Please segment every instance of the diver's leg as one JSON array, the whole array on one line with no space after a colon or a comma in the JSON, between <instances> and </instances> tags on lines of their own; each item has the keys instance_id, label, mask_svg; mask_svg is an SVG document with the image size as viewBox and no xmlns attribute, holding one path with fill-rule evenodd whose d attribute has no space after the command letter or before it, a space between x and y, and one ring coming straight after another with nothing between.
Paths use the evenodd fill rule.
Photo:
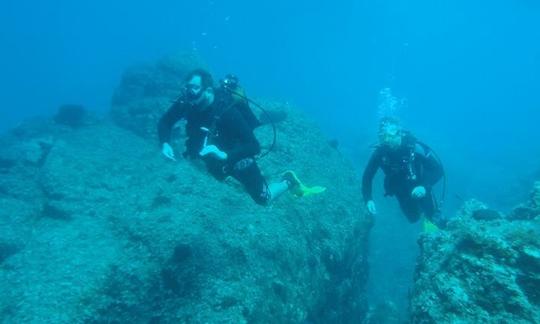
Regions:
<instances>
[{"instance_id":1,"label":"diver's leg","mask_svg":"<svg viewBox=\"0 0 540 324\"><path fill-rule=\"evenodd\" d=\"M234 167L231 175L241 183L242 183L245 189L255 202L262 205L266 205L273 197L271 186L269 186L260 171L254 159L251 158L242 160L236 163Z\"/></svg>"},{"instance_id":2,"label":"diver's leg","mask_svg":"<svg viewBox=\"0 0 540 324\"><path fill-rule=\"evenodd\" d=\"M421 209L419 205L419 201L410 196L410 194L406 193L400 193L395 195L399 203L400 208L407 218L410 223L415 223L420 219L421 213Z\"/></svg>"},{"instance_id":3,"label":"diver's leg","mask_svg":"<svg viewBox=\"0 0 540 324\"><path fill-rule=\"evenodd\" d=\"M271 200L275 199L281 195L289 189L289 184L288 182L284 180L284 181L272 183L268 185L268 188L270 192Z\"/></svg>"},{"instance_id":4,"label":"diver's leg","mask_svg":"<svg viewBox=\"0 0 540 324\"><path fill-rule=\"evenodd\" d=\"M223 170L223 165L216 160L212 158L213 159L203 159L204 162L207 170L213 177L220 181L224 181L227 176L227 173Z\"/></svg>"},{"instance_id":5,"label":"diver's leg","mask_svg":"<svg viewBox=\"0 0 540 324\"><path fill-rule=\"evenodd\" d=\"M273 183L269 185L269 189L271 194L271 198L272 200L278 197L287 191L292 190L300 189L301 185L302 186L300 181L295 174L291 171L286 171L282 176L282 180L278 182ZM296 194L302 195L305 193L303 192Z\"/></svg>"},{"instance_id":6,"label":"diver's leg","mask_svg":"<svg viewBox=\"0 0 540 324\"><path fill-rule=\"evenodd\" d=\"M437 200L431 191L428 191L426 195L422 201L422 209L426 218L431 222L441 228L445 228L447 220L442 217L440 208L438 204Z\"/></svg>"},{"instance_id":7,"label":"diver's leg","mask_svg":"<svg viewBox=\"0 0 540 324\"><path fill-rule=\"evenodd\" d=\"M422 198L421 203L421 207L423 211L426 218L431 221L433 220L433 217L436 213L438 211L436 201L431 191L432 190L428 190L424 198Z\"/></svg>"}]
</instances>

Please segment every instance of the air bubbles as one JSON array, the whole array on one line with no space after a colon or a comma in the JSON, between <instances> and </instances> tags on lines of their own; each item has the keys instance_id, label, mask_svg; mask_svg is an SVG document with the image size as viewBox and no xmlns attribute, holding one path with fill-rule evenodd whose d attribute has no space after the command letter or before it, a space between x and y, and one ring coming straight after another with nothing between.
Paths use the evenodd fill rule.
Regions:
<instances>
[{"instance_id":1,"label":"air bubbles","mask_svg":"<svg viewBox=\"0 0 540 324\"><path fill-rule=\"evenodd\" d=\"M400 111L407 106L407 98L397 98L392 92L392 88L386 87L379 91L378 96L378 112L379 118L388 117L397 117Z\"/></svg>"}]
</instances>

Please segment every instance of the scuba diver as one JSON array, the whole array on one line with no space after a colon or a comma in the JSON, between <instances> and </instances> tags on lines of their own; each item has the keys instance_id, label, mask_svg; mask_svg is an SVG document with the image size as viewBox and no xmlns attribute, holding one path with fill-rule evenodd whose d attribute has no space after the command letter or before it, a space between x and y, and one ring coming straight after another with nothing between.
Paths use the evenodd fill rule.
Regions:
<instances>
[{"instance_id":1,"label":"scuba diver","mask_svg":"<svg viewBox=\"0 0 540 324\"><path fill-rule=\"evenodd\" d=\"M237 79L232 76L223 80L221 87L215 87L210 73L201 69L197 69L188 74L185 81L184 92L161 118L158 124L158 133L163 155L171 160L176 161L174 151L170 143L172 129L175 123L182 119L186 119L186 150L183 157L193 159L202 159L205 163L208 170L216 179L223 180L230 175L244 185L245 189L256 203L264 205L290 189L295 190L299 188L301 183L292 171L285 172L281 181L269 184L262 175L255 158L261 152L260 145L253 132L261 123L251 110L247 98L242 93L232 90L237 90ZM270 119L274 118L273 123L285 117L284 113L271 115Z\"/></svg>"},{"instance_id":2,"label":"scuba diver","mask_svg":"<svg viewBox=\"0 0 540 324\"><path fill-rule=\"evenodd\" d=\"M418 221L422 215L432 222L439 221L435 216L439 213L438 205L432 193L433 186L444 176L443 166L434 152L426 145L419 141L409 132L402 129L398 119L391 117L386 117L381 120L379 127L379 143L376 147L364 171L362 182L362 194L368 210L371 214L376 214L376 205L372 197L372 181L379 168L383 170L385 177L384 182L385 196L395 196L402 211L411 223Z\"/></svg>"}]
</instances>

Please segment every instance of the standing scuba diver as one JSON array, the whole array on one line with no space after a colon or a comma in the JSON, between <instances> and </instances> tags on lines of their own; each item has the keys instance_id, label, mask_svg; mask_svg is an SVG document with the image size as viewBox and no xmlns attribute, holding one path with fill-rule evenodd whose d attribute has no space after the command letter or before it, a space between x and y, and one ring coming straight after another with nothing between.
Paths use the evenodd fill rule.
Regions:
<instances>
[{"instance_id":1,"label":"standing scuba diver","mask_svg":"<svg viewBox=\"0 0 540 324\"><path fill-rule=\"evenodd\" d=\"M376 206L372 196L372 181L379 168L383 170L385 177L384 182L385 196L396 196L402 211L411 223L418 221L422 215L432 222L439 210L432 191L433 187L445 174L441 163L434 152L426 145L417 140L411 133L402 129L397 118L386 117L381 120L379 127L379 144L375 149L364 171L362 182L362 194L368 210L371 214L376 214Z\"/></svg>"},{"instance_id":2,"label":"standing scuba diver","mask_svg":"<svg viewBox=\"0 0 540 324\"><path fill-rule=\"evenodd\" d=\"M301 183L291 171L285 172L281 181L269 184L262 175L254 157L260 153L260 144L252 132L260 123L248 106L248 100L240 94L235 94L226 87L226 83L221 87L214 87L212 76L206 70L198 69L189 73L185 81L184 93L169 109L162 117L158 124L158 133L163 155L169 159L176 161L174 151L170 144L172 127L180 120L186 119L186 150L183 156L192 159L202 159L205 163L209 172L219 180L223 180L230 175L240 182L255 202L264 205L290 189L296 190L301 187Z\"/></svg>"}]
</instances>

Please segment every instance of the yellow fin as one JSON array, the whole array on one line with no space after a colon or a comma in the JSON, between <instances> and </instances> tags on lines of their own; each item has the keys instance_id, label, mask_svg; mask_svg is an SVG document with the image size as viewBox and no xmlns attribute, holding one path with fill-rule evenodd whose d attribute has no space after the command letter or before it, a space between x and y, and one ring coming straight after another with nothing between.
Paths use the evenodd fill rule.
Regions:
<instances>
[{"instance_id":1,"label":"yellow fin","mask_svg":"<svg viewBox=\"0 0 540 324\"><path fill-rule=\"evenodd\" d=\"M424 216L423 221L423 229L424 233L433 233L439 231L439 229L436 225L426 218Z\"/></svg>"},{"instance_id":2,"label":"yellow fin","mask_svg":"<svg viewBox=\"0 0 540 324\"><path fill-rule=\"evenodd\" d=\"M295 196L300 197L313 195L323 193L328 188L321 186L314 186L310 187L303 184L301 180L298 177L295 172L291 171L287 171L282 175L292 178L291 180L297 183L298 184L292 191Z\"/></svg>"},{"instance_id":3,"label":"yellow fin","mask_svg":"<svg viewBox=\"0 0 540 324\"><path fill-rule=\"evenodd\" d=\"M299 186L301 194L299 195L297 193L297 196L305 196L313 195L323 193L325 190L326 192L326 187L318 186L309 187L302 184L302 185Z\"/></svg>"}]
</instances>

